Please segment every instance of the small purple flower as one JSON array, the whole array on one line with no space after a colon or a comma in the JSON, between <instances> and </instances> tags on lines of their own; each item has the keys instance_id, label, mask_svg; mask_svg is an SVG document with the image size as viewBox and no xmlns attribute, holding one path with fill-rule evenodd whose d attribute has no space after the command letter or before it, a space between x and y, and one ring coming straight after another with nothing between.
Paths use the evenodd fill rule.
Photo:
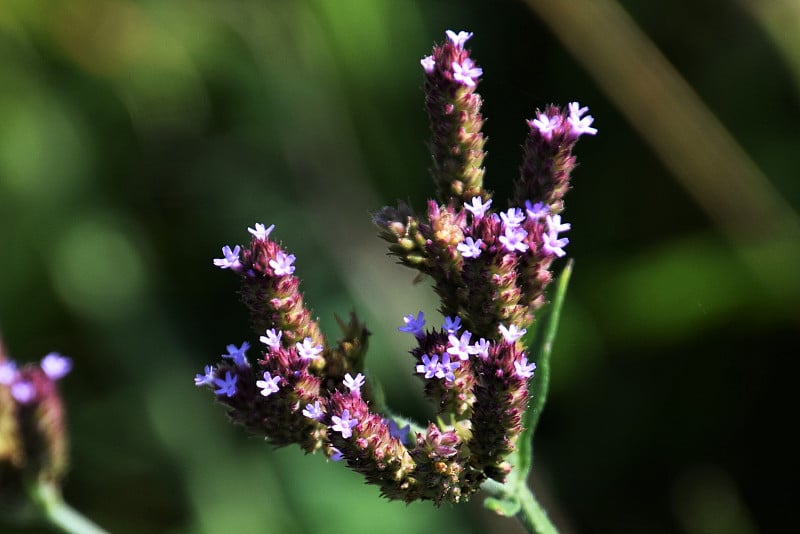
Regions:
<instances>
[{"instance_id":1,"label":"small purple flower","mask_svg":"<svg viewBox=\"0 0 800 534\"><path fill-rule=\"evenodd\" d=\"M341 461L344 457L343 453L337 448L332 446L331 445L331 449L333 452L329 459L335 462Z\"/></svg>"},{"instance_id":2,"label":"small purple flower","mask_svg":"<svg viewBox=\"0 0 800 534\"><path fill-rule=\"evenodd\" d=\"M317 399L314 404L307 404L302 413L304 416L314 420L319 420L323 417L324 413L320 407L320 403Z\"/></svg>"},{"instance_id":3,"label":"small purple flower","mask_svg":"<svg viewBox=\"0 0 800 534\"><path fill-rule=\"evenodd\" d=\"M511 208L505 212L501 212L500 216L506 230L511 229L518 228L525 218L525 215L521 209L517 208Z\"/></svg>"},{"instance_id":4,"label":"small purple flower","mask_svg":"<svg viewBox=\"0 0 800 534\"><path fill-rule=\"evenodd\" d=\"M282 377L278 376L272 376L270 372L264 372L263 376L264 380L256 381L256 386L262 390L261 395L266 397L270 395L279 391L279 383Z\"/></svg>"},{"instance_id":5,"label":"small purple flower","mask_svg":"<svg viewBox=\"0 0 800 534\"><path fill-rule=\"evenodd\" d=\"M290 254L288 255L281 251L278 251L275 259L269 260L269 265L273 270L275 276L283 276L290 275L296 270L293 264L296 258L294 254Z\"/></svg>"},{"instance_id":6,"label":"small purple flower","mask_svg":"<svg viewBox=\"0 0 800 534\"><path fill-rule=\"evenodd\" d=\"M435 61L433 57L429 55L423 58L420 62L424 70L427 74L431 74L433 72L435 65Z\"/></svg>"},{"instance_id":7,"label":"small purple flower","mask_svg":"<svg viewBox=\"0 0 800 534\"><path fill-rule=\"evenodd\" d=\"M262 240L266 240L272 231L275 227L274 223L267 228L261 223L256 223L254 228L248 227L248 231L257 239Z\"/></svg>"},{"instance_id":8,"label":"small purple flower","mask_svg":"<svg viewBox=\"0 0 800 534\"><path fill-rule=\"evenodd\" d=\"M240 366L245 366L249 365L246 356L246 351L249 349L250 345L246 340L240 347L236 347L236 345L232 344L227 345L228 354L221 355L222 358L232 359L235 365Z\"/></svg>"},{"instance_id":9,"label":"small purple flower","mask_svg":"<svg viewBox=\"0 0 800 534\"><path fill-rule=\"evenodd\" d=\"M480 338L473 346L474 354L478 355L480 358L484 359L488 357L488 353L490 345L490 342L483 338Z\"/></svg>"},{"instance_id":10,"label":"small purple flower","mask_svg":"<svg viewBox=\"0 0 800 534\"><path fill-rule=\"evenodd\" d=\"M214 259L213 262L214 265L223 269L227 269L230 268L235 270L241 267L239 256L241 249L240 245L236 245L232 251L229 245L222 247L223 258Z\"/></svg>"},{"instance_id":11,"label":"small purple flower","mask_svg":"<svg viewBox=\"0 0 800 534\"><path fill-rule=\"evenodd\" d=\"M514 364L516 373L518 377L525 379L532 377L536 368L536 364L533 362L529 364L526 356L523 355L520 361L515 361Z\"/></svg>"},{"instance_id":12,"label":"small purple flower","mask_svg":"<svg viewBox=\"0 0 800 534\"><path fill-rule=\"evenodd\" d=\"M390 436L397 439L405 445L408 445L409 439L410 428L410 424L406 424L404 427L399 427L398 423L392 419L390 419L386 422L388 427Z\"/></svg>"},{"instance_id":13,"label":"small purple flower","mask_svg":"<svg viewBox=\"0 0 800 534\"><path fill-rule=\"evenodd\" d=\"M313 345L312 338L306 337L302 343L298 341L295 345L297 352L301 359L314 359L319 358L320 353L323 351L323 347L320 345Z\"/></svg>"},{"instance_id":14,"label":"small purple flower","mask_svg":"<svg viewBox=\"0 0 800 534\"><path fill-rule=\"evenodd\" d=\"M68 374L72 368L72 363L71 359L55 352L51 352L42 359L40 363L40 367L51 380L58 380Z\"/></svg>"},{"instance_id":15,"label":"small purple flower","mask_svg":"<svg viewBox=\"0 0 800 534\"><path fill-rule=\"evenodd\" d=\"M507 328L501 323L498 328L499 331L505 340L510 343L513 343L526 334L527 330L523 328L521 329L514 324L512 324Z\"/></svg>"},{"instance_id":16,"label":"small purple flower","mask_svg":"<svg viewBox=\"0 0 800 534\"><path fill-rule=\"evenodd\" d=\"M230 371L226 371L225 379L215 378L214 383L220 388L213 392L218 395L225 395L228 397L232 397L237 393L236 384L238 379L238 375L233 375Z\"/></svg>"},{"instance_id":17,"label":"small purple flower","mask_svg":"<svg viewBox=\"0 0 800 534\"><path fill-rule=\"evenodd\" d=\"M10 360L0 363L0 384L5 385L10 385L17 379L19 374L17 368L16 362Z\"/></svg>"},{"instance_id":18,"label":"small purple flower","mask_svg":"<svg viewBox=\"0 0 800 534\"><path fill-rule=\"evenodd\" d=\"M360 397L360 392L361 388L365 383L365 376L359 372L354 378L348 372L344 378L344 385L355 395Z\"/></svg>"},{"instance_id":19,"label":"small purple flower","mask_svg":"<svg viewBox=\"0 0 800 534\"><path fill-rule=\"evenodd\" d=\"M471 204L465 203L464 207L472 213L474 217L479 218L483 217L486 211L488 210L492 203L492 199L488 199L484 204L480 196L472 197Z\"/></svg>"},{"instance_id":20,"label":"small purple flower","mask_svg":"<svg viewBox=\"0 0 800 534\"><path fill-rule=\"evenodd\" d=\"M476 79L482 75L482 69L475 66L472 60L468 58L465 58L462 63L454 62L452 63L453 75L453 79L469 87L474 87L476 84Z\"/></svg>"},{"instance_id":21,"label":"small purple flower","mask_svg":"<svg viewBox=\"0 0 800 534\"><path fill-rule=\"evenodd\" d=\"M572 102L568 104L570 115L567 120L575 133L576 137L582 134L594 135L598 132L596 128L590 127L594 120L591 115L584 117L581 116L588 111L588 107L580 107L579 102Z\"/></svg>"},{"instance_id":22,"label":"small purple flower","mask_svg":"<svg viewBox=\"0 0 800 534\"><path fill-rule=\"evenodd\" d=\"M534 204L531 204L530 200L526 200L525 203L527 216L532 220L540 220L550 214L550 206L543 202L538 202Z\"/></svg>"},{"instance_id":23,"label":"small purple flower","mask_svg":"<svg viewBox=\"0 0 800 534\"><path fill-rule=\"evenodd\" d=\"M571 229L571 223L561 223L561 216L556 214L551 216L550 215L546 216L546 222L548 226L549 233L556 234L567 231Z\"/></svg>"},{"instance_id":24,"label":"small purple flower","mask_svg":"<svg viewBox=\"0 0 800 534\"><path fill-rule=\"evenodd\" d=\"M561 126L561 120L558 115L551 117L543 113L537 113L537 119L529 120L529 125L538 129L538 130L546 140L550 141L552 138L552 132Z\"/></svg>"},{"instance_id":25,"label":"small purple flower","mask_svg":"<svg viewBox=\"0 0 800 534\"><path fill-rule=\"evenodd\" d=\"M204 374L196 374L194 381L196 386L202 386L212 384L214 381L214 374L215 368L211 365L206 365L204 370Z\"/></svg>"},{"instance_id":26,"label":"small purple flower","mask_svg":"<svg viewBox=\"0 0 800 534\"><path fill-rule=\"evenodd\" d=\"M334 424L330 427L333 430L341 433L342 437L346 439L352 436L352 428L358 424L358 419L350 419L350 413L348 409L344 409L340 417L334 415L331 419Z\"/></svg>"},{"instance_id":27,"label":"small purple flower","mask_svg":"<svg viewBox=\"0 0 800 534\"><path fill-rule=\"evenodd\" d=\"M439 366L435 376L439 378L443 378L447 381L451 382L455 380L454 371L460 367L461 362L460 360L450 361L450 355L446 353L442 356L442 361Z\"/></svg>"},{"instance_id":28,"label":"small purple flower","mask_svg":"<svg viewBox=\"0 0 800 534\"><path fill-rule=\"evenodd\" d=\"M448 316L446 316L442 328L449 334L456 334L461 326L461 319L457 315L454 319Z\"/></svg>"},{"instance_id":29,"label":"small purple flower","mask_svg":"<svg viewBox=\"0 0 800 534\"><path fill-rule=\"evenodd\" d=\"M475 258L479 257L481 253L481 249L480 246L484 243L480 238L475 242L472 237L466 237L464 241L457 245L457 250L461 252L462 256L465 258Z\"/></svg>"},{"instance_id":30,"label":"small purple flower","mask_svg":"<svg viewBox=\"0 0 800 534\"><path fill-rule=\"evenodd\" d=\"M498 239L509 252L519 251L520 252L524 252L528 250L529 246L524 241L527 236L527 231L521 228L510 228L506 227L504 235L500 236Z\"/></svg>"},{"instance_id":31,"label":"small purple flower","mask_svg":"<svg viewBox=\"0 0 800 534\"><path fill-rule=\"evenodd\" d=\"M467 360L471 354L475 354L475 350L473 346L469 344L472 334L468 331L464 331L459 339L456 335L452 334L448 336L448 341L450 345L446 352L456 357L457 355L460 360Z\"/></svg>"},{"instance_id":32,"label":"small purple flower","mask_svg":"<svg viewBox=\"0 0 800 534\"><path fill-rule=\"evenodd\" d=\"M437 373L439 369L439 356L434 354L432 358L427 355L428 354L423 354L421 359L423 363L416 366L416 372L419 374L424 374L424 377L427 379L433 378Z\"/></svg>"},{"instance_id":33,"label":"small purple flower","mask_svg":"<svg viewBox=\"0 0 800 534\"><path fill-rule=\"evenodd\" d=\"M32 382L24 381L17 381L11 385L11 393L13 398L18 402L22 404L27 404L34 400L36 396L36 389Z\"/></svg>"},{"instance_id":34,"label":"small purple flower","mask_svg":"<svg viewBox=\"0 0 800 534\"><path fill-rule=\"evenodd\" d=\"M419 311L416 318L411 314L404 316L403 319L405 325L398 328L399 331L413 334L417 337L423 336L423 328L426 324L423 311Z\"/></svg>"},{"instance_id":35,"label":"small purple flower","mask_svg":"<svg viewBox=\"0 0 800 534\"><path fill-rule=\"evenodd\" d=\"M459 31L458 34L450 30L446 30L446 34L449 39L456 48L462 48L466 41L470 39L473 35L473 32Z\"/></svg>"},{"instance_id":36,"label":"small purple flower","mask_svg":"<svg viewBox=\"0 0 800 534\"><path fill-rule=\"evenodd\" d=\"M273 328L266 330L266 336L260 336L259 341L265 344L274 350L278 350L281 346L281 340L283 332L279 330Z\"/></svg>"},{"instance_id":37,"label":"small purple flower","mask_svg":"<svg viewBox=\"0 0 800 534\"><path fill-rule=\"evenodd\" d=\"M566 255L566 253L563 249L569 242L569 238L558 238L557 234L553 233L546 233L542 235L543 241L542 249L545 253L556 256L560 258Z\"/></svg>"}]
</instances>

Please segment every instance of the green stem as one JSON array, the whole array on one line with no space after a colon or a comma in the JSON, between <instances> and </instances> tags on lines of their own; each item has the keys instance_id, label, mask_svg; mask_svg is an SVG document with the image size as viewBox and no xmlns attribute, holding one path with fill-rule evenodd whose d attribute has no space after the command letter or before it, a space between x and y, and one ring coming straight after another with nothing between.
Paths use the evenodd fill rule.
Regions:
<instances>
[{"instance_id":1,"label":"green stem","mask_svg":"<svg viewBox=\"0 0 800 534\"><path fill-rule=\"evenodd\" d=\"M545 510L537 501L533 493L529 488L525 487L525 491L520 491L517 495L521 506L515 517L524 528L531 534L558 534L558 531L549 518Z\"/></svg>"},{"instance_id":2,"label":"green stem","mask_svg":"<svg viewBox=\"0 0 800 534\"><path fill-rule=\"evenodd\" d=\"M100 527L71 507L64 501L60 491L54 484L41 481L36 481L28 485L28 491L32 500L40 509L47 520L54 526L67 533L74 534L108 534L105 530Z\"/></svg>"}]
</instances>

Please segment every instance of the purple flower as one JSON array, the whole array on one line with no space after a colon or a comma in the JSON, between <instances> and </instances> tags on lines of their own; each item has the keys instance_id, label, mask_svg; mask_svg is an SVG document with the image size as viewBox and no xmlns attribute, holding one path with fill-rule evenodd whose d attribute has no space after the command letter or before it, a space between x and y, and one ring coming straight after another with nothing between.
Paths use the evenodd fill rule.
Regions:
<instances>
[{"instance_id":1,"label":"purple flower","mask_svg":"<svg viewBox=\"0 0 800 534\"><path fill-rule=\"evenodd\" d=\"M446 30L446 34L449 39L456 48L462 48L466 41L470 39L473 35L473 32L459 31L458 34L450 30Z\"/></svg>"},{"instance_id":2,"label":"purple flower","mask_svg":"<svg viewBox=\"0 0 800 534\"><path fill-rule=\"evenodd\" d=\"M594 118L590 115L582 118L582 115L588 111L588 107L580 107L579 102L572 102L568 104L570 115L567 120L569 123L576 137L582 134L596 135L598 129L591 127Z\"/></svg>"},{"instance_id":3,"label":"purple flower","mask_svg":"<svg viewBox=\"0 0 800 534\"><path fill-rule=\"evenodd\" d=\"M505 340L510 343L516 342L520 338L527 333L527 330L523 328L521 329L514 324L512 324L507 328L501 323L498 328L499 331Z\"/></svg>"},{"instance_id":4,"label":"purple flower","mask_svg":"<svg viewBox=\"0 0 800 534\"><path fill-rule=\"evenodd\" d=\"M312 338L306 337L302 343L298 341L295 345L297 352L301 359L315 359L320 357L319 354L323 351L323 347L320 345L313 345Z\"/></svg>"},{"instance_id":5,"label":"purple flower","mask_svg":"<svg viewBox=\"0 0 800 534\"><path fill-rule=\"evenodd\" d=\"M233 375L230 371L226 371L225 379L215 378L214 383L220 388L213 392L218 395L225 395L228 397L233 397L236 393L236 383L238 379L238 375Z\"/></svg>"},{"instance_id":6,"label":"purple flower","mask_svg":"<svg viewBox=\"0 0 800 534\"><path fill-rule=\"evenodd\" d=\"M431 74L433 72L435 65L435 61L433 57L429 55L423 58L420 62L424 70L427 74Z\"/></svg>"},{"instance_id":7,"label":"purple flower","mask_svg":"<svg viewBox=\"0 0 800 534\"><path fill-rule=\"evenodd\" d=\"M17 366L15 362L11 360L0 363L0 384L5 385L10 385L17 379L18 375Z\"/></svg>"},{"instance_id":8,"label":"purple flower","mask_svg":"<svg viewBox=\"0 0 800 534\"><path fill-rule=\"evenodd\" d=\"M464 207L472 213L474 217L479 218L483 217L486 211L488 210L492 203L492 199L488 199L484 204L480 196L477 196L472 198L471 204L464 204Z\"/></svg>"},{"instance_id":9,"label":"purple flower","mask_svg":"<svg viewBox=\"0 0 800 534\"><path fill-rule=\"evenodd\" d=\"M274 329L266 329L266 336L260 336L259 341L267 345L274 350L278 350L281 346L282 331Z\"/></svg>"},{"instance_id":10,"label":"purple flower","mask_svg":"<svg viewBox=\"0 0 800 534\"><path fill-rule=\"evenodd\" d=\"M529 364L527 360L527 356L523 355L520 361L515 361L514 364L515 370L518 377L525 379L532 377L536 368L536 364L532 362Z\"/></svg>"},{"instance_id":11,"label":"purple flower","mask_svg":"<svg viewBox=\"0 0 800 534\"><path fill-rule=\"evenodd\" d=\"M474 344L473 349L473 353L484 359L488 357L488 353L490 345L490 342L483 338L480 338L479 341Z\"/></svg>"},{"instance_id":12,"label":"purple flower","mask_svg":"<svg viewBox=\"0 0 800 534\"><path fill-rule=\"evenodd\" d=\"M571 229L571 223L561 223L561 215L546 215L546 222L548 226L549 233L556 234L567 231Z\"/></svg>"},{"instance_id":13,"label":"purple flower","mask_svg":"<svg viewBox=\"0 0 800 534\"><path fill-rule=\"evenodd\" d=\"M525 215L521 209L517 208L511 208L505 212L501 212L500 216L506 230L516 228L524 221Z\"/></svg>"},{"instance_id":14,"label":"purple flower","mask_svg":"<svg viewBox=\"0 0 800 534\"><path fill-rule=\"evenodd\" d=\"M246 356L246 352L250 346L246 340L242 345L242 346L237 348L236 345L232 344L227 345L228 354L221 355L222 358L232 359L235 365L240 366L247 366L248 362Z\"/></svg>"},{"instance_id":15,"label":"purple flower","mask_svg":"<svg viewBox=\"0 0 800 534\"><path fill-rule=\"evenodd\" d=\"M550 206L543 202L538 202L534 204L531 204L530 200L526 200L525 203L527 216L532 220L540 220L550 214Z\"/></svg>"},{"instance_id":16,"label":"purple flower","mask_svg":"<svg viewBox=\"0 0 800 534\"><path fill-rule=\"evenodd\" d=\"M478 67L475 67L473 62L470 58L465 58L462 63L454 62L452 63L453 75L453 79L469 87L474 87L476 84L475 80L482 75L482 69Z\"/></svg>"},{"instance_id":17,"label":"purple flower","mask_svg":"<svg viewBox=\"0 0 800 534\"><path fill-rule=\"evenodd\" d=\"M294 272L295 268L293 264L295 260L295 255L291 254L288 255L281 251L278 251L275 259L269 260L269 265L273 270L275 276L281 276L290 275Z\"/></svg>"},{"instance_id":18,"label":"purple flower","mask_svg":"<svg viewBox=\"0 0 800 534\"><path fill-rule=\"evenodd\" d=\"M256 381L256 386L262 390L261 395L266 397L270 395L279 391L279 383L282 377L278 376L271 376L270 372L264 372L263 376L264 380Z\"/></svg>"},{"instance_id":19,"label":"purple flower","mask_svg":"<svg viewBox=\"0 0 800 534\"><path fill-rule=\"evenodd\" d=\"M546 140L550 141L552 138L552 132L561 126L561 121L560 116L549 117L549 116L543 113L537 113L537 119L529 120L529 125L538 129L538 130Z\"/></svg>"},{"instance_id":20,"label":"purple flower","mask_svg":"<svg viewBox=\"0 0 800 534\"><path fill-rule=\"evenodd\" d=\"M523 252L527 251L529 247L524 241L527 236L527 231L521 228L510 228L506 227L504 235L500 236L498 239L505 247L510 252L516 251Z\"/></svg>"},{"instance_id":21,"label":"purple flower","mask_svg":"<svg viewBox=\"0 0 800 534\"><path fill-rule=\"evenodd\" d=\"M464 331L459 339L456 335L452 334L447 337L450 345L446 352L456 357L457 355L460 360L467 360L471 354L475 354L475 348L469 344L471 336L470 331Z\"/></svg>"},{"instance_id":22,"label":"purple flower","mask_svg":"<svg viewBox=\"0 0 800 534\"><path fill-rule=\"evenodd\" d=\"M331 451L332 449L333 453L330 457L330 460L337 462L342 460L344 456L343 454L338 448L331 446Z\"/></svg>"},{"instance_id":23,"label":"purple flower","mask_svg":"<svg viewBox=\"0 0 800 534\"><path fill-rule=\"evenodd\" d=\"M426 323L424 317L424 312L419 311L416 318L411 314L404 316L403 319L405 325L398 328L399 331L413 334L418 337L423 336L423 328Z\"/></svg>"},{"instance_id":24,"label":"purple flower","mask_svg":"<svg viewBox=\"0 0 800 534\"><path fill-rule=\"evenodd\" d=\"M344 409L340 417L336 416L332 416L331 420L335 423L331 427L332 430L340 432L343 438L348 438L352 436L352 428L358 424L358 419L350 419L350 413L348 409Z\"/></svg>"},{"instance_id":25,"label":"purple flower","mask_svg":"<svg viewBox=\"0 0 800 534\"><path fill-rule=\"evenodd\" d=\"M451 362L449 354L445 353L442 358L442 361L438 368L435 376L439 378L443 378L447 381L451 382L455 380L454 371L460 367L461 361L457 360Z\"/></svg>"},{"instance_id":26,"label":"purple flower","mask_svg":"<svg viewBox=\"0 0 800 534\"><path fill-rule=\"evenodd\" d=\"M424 374L424 377L427 379L433 378L437 373L439 369L439 356L434 354L432 358L427 355L428 354L423 354L421 359L423 363L416 366L416 372L419 374Z\"/></svg>"},{"instance_id":27,"label":"purple flower","mask_svg":"<svg viewBox=\"0 0 800 534\"><path fill-rule=\"evenodd\" d=\"M266 240L272 231L275 227L274 223L267 228L261 223L256 223L254 228L248 227L248 231L257 239L262 240Z\"/></svg>"},{"instance_id":28,"label":"purple flower","mask_svg":"<svg viewBox=\"0 0 800 534\"><path fill-rule=\"evenodd\" d=\"M230 268L235 270L241 267L239 260L239 255L242 248L237 244L232 251L229 246L225 245L222 249L223 258L214 259L213 264L223 269L226 269Z\"/></svg>"},{"instance_id":29,"label":"purple flower","mask_svg":"<svg viewBox=\"0 0 800 534\"><path fill-rule=\"evenodd\" d=\"M36 395L36 390L33 384L27 381L18 381L11 385L11 393L13 398L18 402L22 404L27 404L35 399Z\"/></svg>"},{"instance_id":30,"label":"purple flower","mask_svg":"<svg viewBox=\"0 0 800 534\"><path fill-rule=\"evenodd\" d=\"M449 334L456 334L461 326L461 319L457 316L453 319L447 315L443 324L442 328Z\"/></svg>"},{"instance_id":31,"label":"purple flower","mask_svg":"<svg viewBox=\"0 0 800 534\"><path fill-rule=\"evenodd\" d=\"M410 428L410 424L406 424L404 427L399 427L398 423L392 419L390 419L386 422L388 427L390 436L399 440L402 444L408 445Z\"/></svg>"},{"instance_id":32,"label":"purple flower","mask_svg":"<svg viewBox=\"0 0 800 534\"><path fill-rule=\"evenodd\" d=\"M204 370L204 374L196 374L194 381L196 386L202 386L210 384L214 382L214 367L211 365L206 365Z\"/></svg>"},{"instance_id":33,"label":"purple flower","mask_svg":"<svg viewBox=\"0 0 800 534\"><path fill-rule=\"evenodd\" d=\"M566 255L566 253L563 249L569 242L569 238L558 238L557 234L553 233L547 233L543 234L543 242L542 249L545 253L556 256L560 258Z\"/></svg>"},{"instance_id":34,"label":"purple flower","mask_svg":"<svg viewBox=\"0 0 800 534\"><path fill-rule=\"evenodd\" d=\"M466 237L464 241L457 245L457 250L461 252L462 256L466 258L477 258L481 253L480 246L484 243L480 238L475 242L472 237Z\"/></svg>"},{"instance_id":35,"label":"purple flower","mask_svg":"<svg viewBox=\"0 0 800 534\"><path fill-rule=\"evenodd\" d=\"M314 405L310 404L307 404L303 411L303 415L311 419L316 420L320 420L324 414L320 406L320 401L315 401Z\"/></svg>"},{"instance_id":36,"label":"purple flower","mask_svg":"<svg viewBox=\"0 0 800 534\"><path fill-rule=\"evenodd\" d=\"M40 367L51 380L58 380L68 374L72 368L72 363L71 359L55 352L51 352L42 359L40 363Z\"/></svg>"},{"instance_id":37,"label":"purple flower","mask_svg":"<svg viewBox=\"0 0 800 534\"><path fill-rule=\"evenodd\" d=\"M355 378L350 375L350 373L347 373L344 378L344 384L354 395L360 396L360 392L361 388L365 383L365 376L359 372L355 377Z\"/></svg>"}]
</instances>

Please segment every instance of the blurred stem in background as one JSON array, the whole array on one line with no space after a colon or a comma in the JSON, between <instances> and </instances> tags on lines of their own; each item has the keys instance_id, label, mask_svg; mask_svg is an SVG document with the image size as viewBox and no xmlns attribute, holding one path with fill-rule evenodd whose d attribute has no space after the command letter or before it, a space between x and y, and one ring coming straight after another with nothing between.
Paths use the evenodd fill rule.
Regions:
<instances>
[{"instance_id":1,"label":"blurred stem in background","mask_svg":"<svg viewBox=\"0 0 800 534\"><path fill-rule=\"evenodd\" d=\"M800 227L797 216L755 164L690 86L618 3L612 0L574 0L570 2L555 0L526 0L527 5L541 18L594 79L620 112L650 145L667 168L734 245L745 263L769 294L791 302L800 290L795 274L780 266L796 264L800 261ZM759 2L763 13L776 13L766 9L767 2Z\"/></svg>"}]
</instances>

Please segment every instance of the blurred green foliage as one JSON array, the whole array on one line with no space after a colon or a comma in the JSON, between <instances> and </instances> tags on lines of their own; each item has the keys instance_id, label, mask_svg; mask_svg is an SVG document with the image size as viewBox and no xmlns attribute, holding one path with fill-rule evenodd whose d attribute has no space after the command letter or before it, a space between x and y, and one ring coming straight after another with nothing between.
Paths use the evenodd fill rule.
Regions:
<instances>
[{"instance_id":1,"label":"blurred green foliage","mask_svg":"<svg viewBox=\"0 0 800 534\"><path fill-rule=\"evenodd\" d=\"M548 102L589 104L601 134L578 144L579 162L565 216L573 224L569 253L577 263L553 356L552 393L537 435L534 487L564 532L773 532L792 516L797 496L789 465L798 445L785 435L798 347L798 278L794 242L744 252L768 261L781 290L764 287L763 278L688 196L575 61L522 2L307 0L174 1L82 0L63 2L5 0L0 8L0 326L12 357L27 362L55 349L74 358L75 370L62 385L69 411L73 462L65 498L112 532L516 532L517 526L480 509L479 503L445 509L380 501L376 490L342 467L291 449L276 451L227 424L222 409L192 384L193 374L217 358L227 344L253 338L232 277L211 267L222 245L247 241L246 227L256 222L276 223L275 233L296 256L306 295L328 335L336 335L333 315L358 310L372 331L369 372L383 380L390 406L421 419L429 415L409 365L407 339L395 330L403 314L437 308L426 284L412 285L413 274L391 264L370 223L369 211L405 198L418 208L431 193L419 61L448 29L474 31L473 55L486 74L481 84L488 137L487 184L502 203L518 170L526 119ZM625 3L630 12L770 178L772 185L796 211L800 198L796 169L799 119L795 38L777 38L775 19L728 1ZM1 525L25 533L42 528Z\"/></svg>"}]
</instances>

